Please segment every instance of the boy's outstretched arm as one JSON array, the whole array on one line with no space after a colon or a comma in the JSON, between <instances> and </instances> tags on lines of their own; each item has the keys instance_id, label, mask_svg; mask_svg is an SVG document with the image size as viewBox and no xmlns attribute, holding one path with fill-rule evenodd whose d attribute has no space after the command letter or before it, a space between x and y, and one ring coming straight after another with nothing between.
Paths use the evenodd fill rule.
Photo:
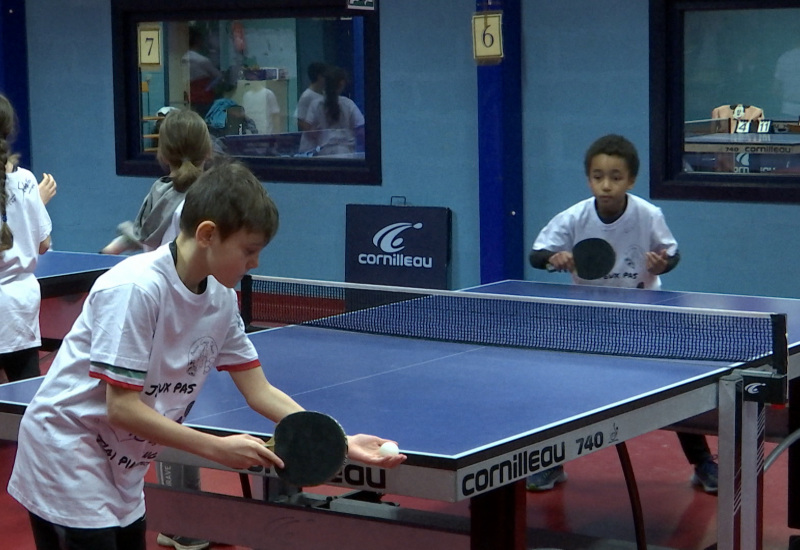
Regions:
<instances>
[{"instance_id":1,"label":"boy's outstretched arm","mask_svg":"<svg viewBox=\"0 0 800 550\"><path fill-rule=\"evenodd\" d=\"M239 434L223 437L208 434L182 425L161 415L138 398L141 392L106 384L106 398L109 423L118 428L126 430L140 438L194 454L235 469L244 469L259 465L265 467L277 466L284 467L283 462L271 451L265 447L262 439L246 434Z\"/></svg>"},{"instance_id":2,"label":"boy's outstretched arm","mask_svg":"<svg viewBox=\"0 0 800 550\"><path fill-rule=\"evenodd\" d=\"M540 249L538 250L532 250L529 255L529 260L532 267L538 269L546 269L549 263L550 257L555 253L545 249Z\"/></svg>"},{"instance_id":3,"label":"boy's outstretched arm","mask_svg":"<svg viewBox=\"0 0 800 550\"><path fill-rule=\"evenodd\" d=\"M274 422L278 422L286 415L303 410L301 406L281 390L270 384L261 368L254 368L242 371L230 371L231 377L251 408ZM353 460L385 468L395 467L405 460L406 456L402 454L385 456L381 454L380 447L389 440L375 436L362 434L348 436L348 457Z\"/></svg>"},{"instance_id":4,"label":"boy's outstretched arm","mask_svg":"<svg viewBox=\"0 0 800 550\"><path fill-rule=\"evenodd\" d=\"M533 267L539 269L546 269L550 271L557 271L572 272L575 268L574 259L571 252L565 251L554 252L544 249L534 250L530 253L529 259Z\"/></svg>"},{"instance_id":5,"label":"boy's outstretched arm","mask_svg":"<svg viewBox=\"0 0 800 550\"><path fill-rule=\"evenodd\" d=\"M246 370L236 371L230 371L229 373L239 391L244 397L249 407L263 416L275 422L292 413L304 410L300 405L284 392L271 384L267 379L262 368L251 368Z\"/></svg>"}]
</instances>

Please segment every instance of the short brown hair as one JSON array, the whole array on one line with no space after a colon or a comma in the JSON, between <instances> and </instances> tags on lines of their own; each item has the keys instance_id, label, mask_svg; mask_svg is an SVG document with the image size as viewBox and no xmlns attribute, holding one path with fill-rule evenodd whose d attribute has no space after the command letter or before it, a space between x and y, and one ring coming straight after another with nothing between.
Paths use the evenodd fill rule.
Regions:
<instances>
[{"instance_id":1,"label":"short brown hair","mask_svg":"<svg viewBox=\"0 0 800 550\"><path fill-rule=\"evenodd\" d=\"M215 223L223 240L241 229L245 229L250 232L263 234L267 243L271 241L278 229L279 217L277 208L262 184L244 164L236 161L224 161L204 172L188 190L181 215L180 226L182 232L193 234L202 221L211 221Z\"/></svg>"}]
</instances>

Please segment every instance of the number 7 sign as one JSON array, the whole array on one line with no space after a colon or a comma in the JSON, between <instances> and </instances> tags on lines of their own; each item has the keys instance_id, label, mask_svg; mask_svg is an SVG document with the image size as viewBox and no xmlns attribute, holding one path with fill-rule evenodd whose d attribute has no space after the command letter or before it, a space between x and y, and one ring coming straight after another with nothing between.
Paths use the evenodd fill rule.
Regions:
<instances>
[{"instance_id":1,"label":"number 7 sign","mask_svg":"<svg viewBox=\"0 0 800 550\"><path fill-rule=\"evenodd\" d=\"M160 29L139 29L139 64L161 65L161 47L160 40L161 36Z\"/></svg>"}]
</instances>

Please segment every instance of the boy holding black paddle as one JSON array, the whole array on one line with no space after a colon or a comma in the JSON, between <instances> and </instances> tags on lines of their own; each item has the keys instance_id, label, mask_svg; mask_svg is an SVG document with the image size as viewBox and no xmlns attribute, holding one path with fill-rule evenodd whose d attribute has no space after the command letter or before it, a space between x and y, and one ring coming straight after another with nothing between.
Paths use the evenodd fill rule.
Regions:
<instances>
[{"instance_id":1,"label":"boy holding black paddle","mask_svg":"<svg viewBox=\"0 0 800 550\"><path fill-rule=\"evenodd\" d=\"M680 260L677 243L667 225L661 209L628 192L634 187L639 167L639 158L635 146L623 136L610 134L597 139L587 150L584 163L588 184L593 196L574 205L555 216L541 231L534 242L529 258L533 268L571 272L574 283L628 288L657 289L661 287L660 275L673 269ZM717 492L717 469L704 435L677 432L685 455L695 469L691 483L710 493ZM559 466L530 475L526 486L532 491L548 490L567 479L563 467ZM582 255L586 243L591 250Z\"/></svg>"},{"instance_id":2,"label":"boy holding black paddle","mask_svg":"<svg viewBox=\"0 0 800 550\"><path fill-rule=\"evenodd\" d=\"M164 445L186 451L235 469L246 469L254 466L284 468L284 461L256 437L246 434L221 437L182 426L212 368L227 371L251 408L275 422L303 409L292 398L268 382L239 314L234 288L245 273L258 265L259 254L278 230L278 211L259 181L240 163L226 163L208 170L187 190L178 239L153 251L126 259L97 279L74 326L66 338L40 388L25 413L20 426L18 450L8 490L29 512L37 549L69 548L73 550L145 550L145 505L143 489L145 473ZM379 450L385 439L362 434L346 437L348 458L387 469L398 465L406 458L401 454L384 455Z\"/></svg>"},{"instance_id":3,"label":"boy holding black paddle","mask_svg":"<svg viewBox=\"0 0 800 550\"><path fill-rule=\"evenodd\" d=\"M585 171L593 197L582 201L555 216L540 232L530 254L530 263L534 268L573 272L574 283L621 287L655 289L661 288L659 275L674 269L679 260L677 242L668 228L661 210L643 199L628 193L634 186L639 167L638 153L632 143L620 135L606 135L595 141L588 149L585 158ZM601 238L610 243L616 254L616 261L609 273L596 279L581 279L576 272L572 249L579 242L588 238Z\"/></svg>"}]
</instances>

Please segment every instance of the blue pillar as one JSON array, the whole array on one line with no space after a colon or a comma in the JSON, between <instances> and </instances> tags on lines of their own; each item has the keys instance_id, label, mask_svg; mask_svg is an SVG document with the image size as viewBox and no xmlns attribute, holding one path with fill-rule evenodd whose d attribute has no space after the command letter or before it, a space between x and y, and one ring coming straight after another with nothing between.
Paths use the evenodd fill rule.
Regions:
<instances>
[{"instance_id":1,"label":"blue pillar","mask_svg":"<svg viewBox=\"0 0 800 550\"><path fill-rule=\"evenodd\" d=\"M21 162L23 166L31 168L29 103L28 92L27 41L25 10L24 0L0 0L0 92L6 96L15 108L19 121L19 130L11 149L23 156Z\"/></svg>"},{"instance_id":2,"label":"blue pillar","mask_svg":"<svg viewBox=\"0 0 800 550\"><path fill-rule=\"evenodd\" d=\"M476 11L502 11L503 60L493 65L477 65L478 96L480 233L480 275L482 284L505 279L522 279L527 248L523 240L522 122L521 93L521 0L476 0Z\"/></svg>"}]
</instances>

